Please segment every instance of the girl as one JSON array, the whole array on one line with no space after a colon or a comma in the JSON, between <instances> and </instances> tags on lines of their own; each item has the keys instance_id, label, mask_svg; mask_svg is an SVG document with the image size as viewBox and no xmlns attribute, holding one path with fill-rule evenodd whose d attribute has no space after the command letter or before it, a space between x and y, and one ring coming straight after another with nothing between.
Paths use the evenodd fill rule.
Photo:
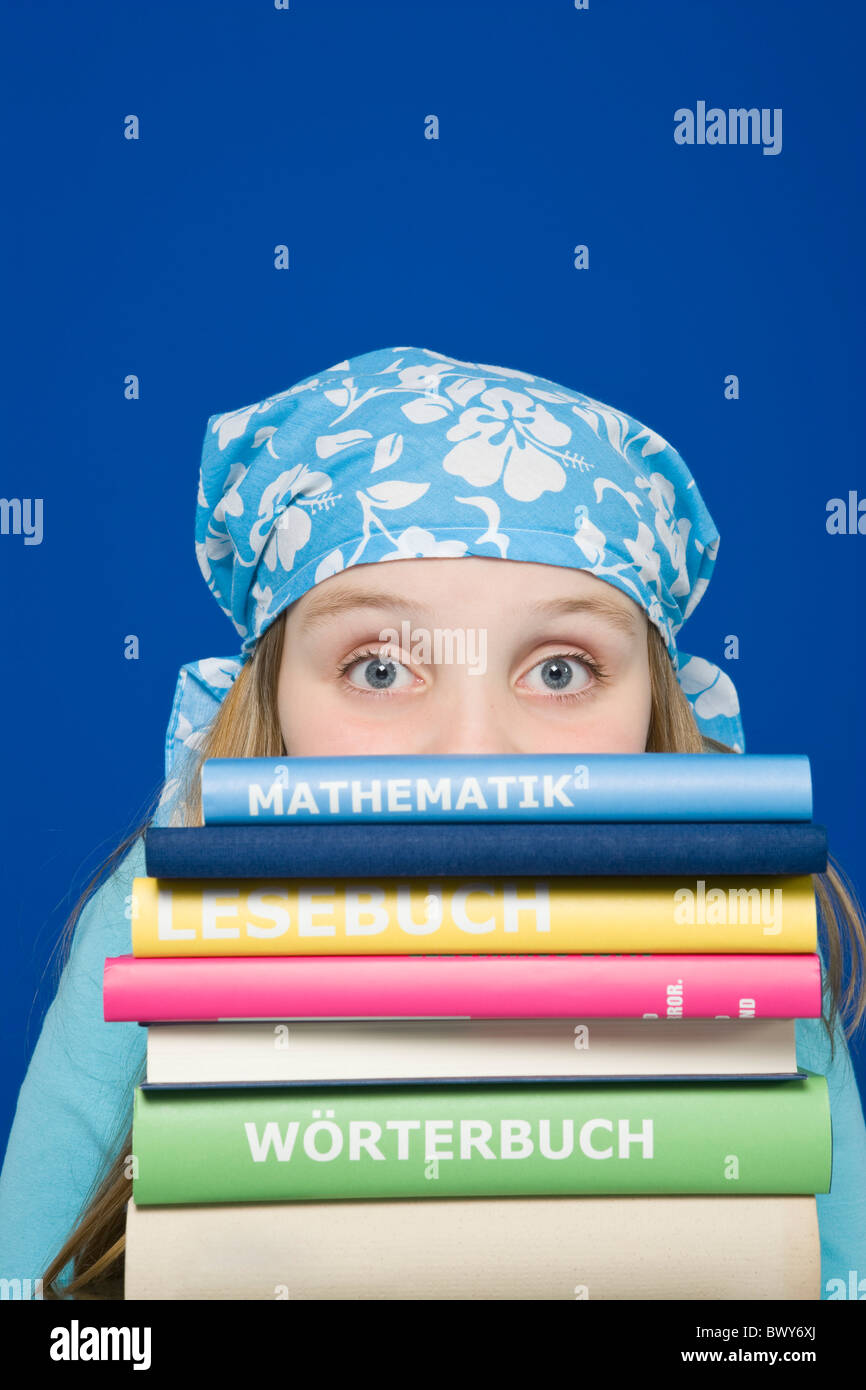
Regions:
<instances>
[{"instance_id":1,"label":"girl","mask_svg":"<svg viewBox=\"0 0 866 1390\"><path fill-rule=\"evenodd\" d=\"M197 558L210 588L244 640L239 658L203 660L182 668L166 739L166 782L154 820L161 824L202 824L198 772L204 757L382 753L743 752L744 742L734 684L710 662L678 652L674 635L704 593L716 559L719 536L684 461L665 440L627 415L542 378L409 347L364 353L263 402L209 420L201 468L196 529ZM103 958L132 950L126 906L133 876L145 872L141 829L114 852L115 870L86 906L22 1090L0 1185L4 1277L43 1278L46 1296L122 1297L124 1210L128 1197L132 1089L143 1077L145 1029L101 1020ZM866 1272L866 1129L842 1025L852 1032L866 1008L860 974L866 941L855 903L837 865L814 878L825 935L826 1018L796 1022L798 1064L829 1077L834 1149L832 1191L818 1196L824 1297ZM414 641L403 647L386 634L455 629L483 635L484 666L419 660Z\"/></svg>"}]
</instances>

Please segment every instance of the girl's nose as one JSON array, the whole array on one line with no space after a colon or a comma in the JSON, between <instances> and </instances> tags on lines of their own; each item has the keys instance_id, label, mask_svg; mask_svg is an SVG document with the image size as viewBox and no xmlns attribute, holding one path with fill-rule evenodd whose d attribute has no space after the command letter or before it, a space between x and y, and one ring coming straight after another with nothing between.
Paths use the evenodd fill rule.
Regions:
<instances>
[{"instance_id":1,"label":"girl's nose","mask_svg":"<svg viewBox=\"0 0 866 1390\"><path fill-rule=\"evenodd\" d=\"M515 726L515 712L509 700L495 698L481 679L455 682L435 709L431 709L424 739L424 752L431 754L504 754L521 752Z\"/></svg>"}]
</instances>

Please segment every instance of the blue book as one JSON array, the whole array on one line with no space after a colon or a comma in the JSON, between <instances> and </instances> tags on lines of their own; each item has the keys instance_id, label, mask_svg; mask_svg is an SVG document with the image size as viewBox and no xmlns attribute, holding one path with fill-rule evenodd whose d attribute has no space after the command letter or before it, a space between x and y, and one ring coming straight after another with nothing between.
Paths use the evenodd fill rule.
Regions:
<instances>
[{"instance_id":1,"label":"blue book","mask_svg":"<svg viewBox=\"0 0 866 1390\"><path fill-rule=\"evenodd\" d=\"M701 822L621 823L475 822L470 836L460 823L407 821L395 824L329 824L326 834L312 824L220 825L174 828L148 827L145 837L146 875L157 878L233 878L302 879L511 876L533 876L794 875L823 872L827 864L826 828L810 823L705 823Z\"/></svg>"},{"instance_id":2,"label":"blue book","mask_svg":"<svg viewBox=\"0 0 866 1390\"><path fill-rule=\"evenodd\" d=\"M639 754L389 755L206 759L201 772L203 816L206 824L383 822L578 821L810 821L812 816L811 770L807 755L705 754L643 753Z\"/></svg>"}]
</instances>

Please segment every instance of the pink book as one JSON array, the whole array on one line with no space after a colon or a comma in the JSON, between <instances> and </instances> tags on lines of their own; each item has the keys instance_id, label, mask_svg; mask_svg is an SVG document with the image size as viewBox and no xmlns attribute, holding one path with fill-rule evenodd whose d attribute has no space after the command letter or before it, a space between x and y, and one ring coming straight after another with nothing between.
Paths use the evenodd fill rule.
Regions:
<instances>
[{"instance_id":1,"label":"pink book","mask_svg":"<svg viewBox=\"0 0 866 1390\"><path fill-rule=\"evenodd\" d=\"M606 1018L819 1017L821 1013L821 972L818 954L760 955L670 954L666 955L351 956L345 957L135 958L129 955L106 959L104 973L104 1016L106 1021L169 1022L270 1018Z\"/></svg>"}]
</instances>

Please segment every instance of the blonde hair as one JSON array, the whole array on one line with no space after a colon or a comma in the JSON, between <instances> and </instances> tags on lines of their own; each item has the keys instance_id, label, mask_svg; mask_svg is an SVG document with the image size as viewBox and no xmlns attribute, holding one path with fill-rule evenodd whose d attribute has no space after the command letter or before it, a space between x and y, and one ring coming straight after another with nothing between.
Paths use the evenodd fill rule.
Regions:
<instances>
[{"instance_id":1,"label":"blonde hair","mask_svg":"<svg viewBox=\"0 0 866 1390\"><path fill-rule=\"evenodd\" d=\"M122 1142L108 1150L111 1158L94 1182L77 1223L43 1276L44 1298L122 1299L126 1204L130 1198L129 1163L132 1148L131 1113L133 1087L145 1077L138 1075L127 1098ZM248 662L242 667L189 766L179 800L184 825L202 825L199 769L205 757L288 756L278 720L277 686L286 617L285 609L261 636ZM866 989L863 981L866 946L863 918L852 886L839 865L829 857L826 873L812 874L825 941L826 985L823 1020L834 1056L834 1031L838 1015L846 1020L845 1031L850 1037L866 1012ZM730 753L734 750L701 735L658 630L647 621L649 669L652 698L651 718L645 751L695 753L714 751ZM65 929L61 946L68 951L74 926L86 900L107 867L116 863L143 831L147 822L126 838L86 888ZM60 1285L60 1277L71 1260L73 1275L67 1286Z\"/></svg>"}]
</instances>

